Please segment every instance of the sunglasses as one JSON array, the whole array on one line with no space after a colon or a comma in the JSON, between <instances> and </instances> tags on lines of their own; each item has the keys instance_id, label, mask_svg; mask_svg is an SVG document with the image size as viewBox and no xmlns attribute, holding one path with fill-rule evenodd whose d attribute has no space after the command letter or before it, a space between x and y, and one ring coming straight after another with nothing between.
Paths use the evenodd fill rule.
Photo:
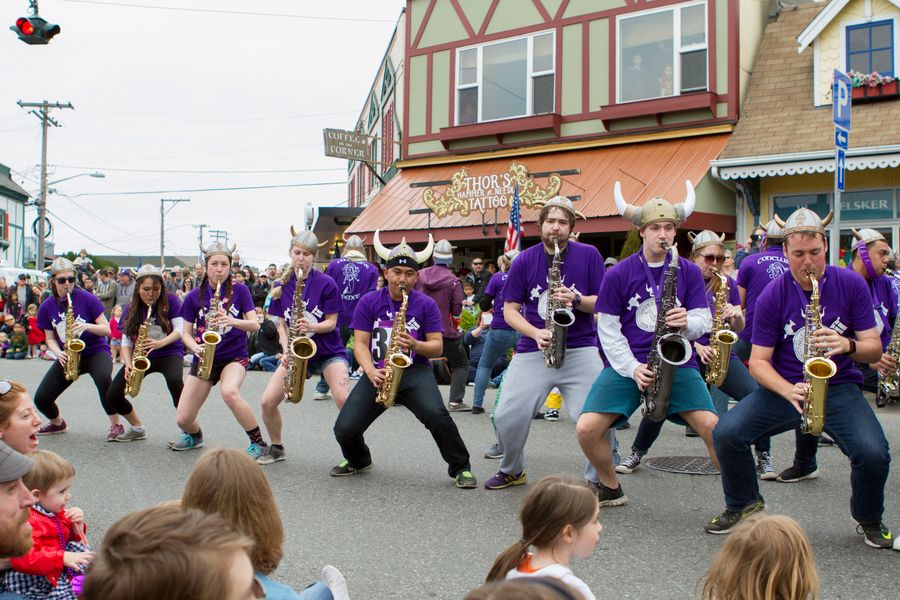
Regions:
<instances>
[{"instance_id":1,"label":"sunglasses","mask_svg":"<svg viewBox=\"0 0 900 600\"><path fill-rule=\"evenodd\" d=\"M708 254L704 255L700 255L704 260L705 262L710 263L720 263L724 262L725 258L724 256Z\"/></svg>"},{"instance_id":2,"label":"sunglasses","mask_svg":"<svg viewBox=\"0 0 900 600\"><path fill-rule=\"evenodd\" d=\"M68 276L70 277L65 277L55 278L56 283L60 285L63 285L67 283L73 283L76 281L76 277L72 276Z\"/></svg>"},{"instance_id":3,"label":"sunglasses","mask_svg":"<svg viewBox=\"0 0 900 600\"><path fill-rule=\"evenodd\" d=\"M10 392L12 388L12 381L5 379L0 379L0 397Z\"/></svg>"},{"instance_id":4,"label":"sunglasses","mask_svg":"<svg viewBox=\"0 0 900 600\"><path fill-rule=\"evenodd\" d=\"M472 262L473 266L480 266L484 264L481 262Z\"/></svg>"}]
</instances>

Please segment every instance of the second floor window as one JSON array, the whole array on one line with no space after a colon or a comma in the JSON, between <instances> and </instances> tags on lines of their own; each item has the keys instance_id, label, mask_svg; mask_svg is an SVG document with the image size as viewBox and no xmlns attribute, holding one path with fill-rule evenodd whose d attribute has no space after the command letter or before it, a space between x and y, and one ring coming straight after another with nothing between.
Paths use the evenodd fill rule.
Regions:
<instances>
[{"instance_id":1,"label":"second floor window","mask_svg":"<svg viewBox=\"0 0 900 600\"><path fill-rule=\"evenodd\" d=\"M554 108L555 86L555 37L553 31L529 36L506 40L458 50L456 81L456 124L461 125L552 112Z\"/></svg>"},{"instance_id":2,"label":"second floor window","mask_svg":"<svg viewBox=\"0 0 900 600\"><path fill-rule=\"evenodd\" d=\"M618 23L618 89L617 98L619 103L673 96L688 92L703 91L708 88L707 67L707 20L705 3L693 3L621 17Z\"/></svg>"},{"instance_id":3,"label":"second floor window","mask_svg":"<svg viewBox=\"0 0 900 600\"><path fill-rule=\"evenodd\" d=\"M894 76L893 20L888 20L847 27L846 32L847 63L848 69L866 74L877 72L883 76Z\"/></svg>"}]
</instances>

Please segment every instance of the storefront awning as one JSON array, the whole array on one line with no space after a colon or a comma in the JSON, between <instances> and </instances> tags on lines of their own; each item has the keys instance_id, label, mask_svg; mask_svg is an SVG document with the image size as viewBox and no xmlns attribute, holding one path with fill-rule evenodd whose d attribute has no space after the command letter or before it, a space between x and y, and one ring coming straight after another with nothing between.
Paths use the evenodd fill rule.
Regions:
<instances>
[{"instance_id":1,"label":"storefront awning","mask_svg":"<svg viewBox=\"0 0 900 600\"><path fill-rule=\"evenodd\" d=\"M835 154L833 150L789 154L712 160L712 173L717 179L728 180L835 172ZM846 170L859 170L893 168L900 166L900 146L883 146L874 148L852 148L847 151L845 165Z\"/></svg>"},{"instance_id":2,"label":"storefront awning","mask_svg":"<svg viewBox=\"0 0 900 600\"><path fill-rule=\"evenodd\" d=\"M585 233L627 230L631 225L618 216L613 195L614 182L621 181L623 194L629 203L640 206L653 196L661 196L673 202L680 202L685 197L684 181L689 178L697 187L709 172L710 161L718 157L728 140L728 134L694 137L525 156L520 161L534 177L535 186L547 188L549 173L561 173L562 185L558 194L575 198L575 206L588 220L579 223L577 229ZM486 211L474 210L463 217L458 211L440 218L428 210L422 195L431 186L439 194L443 193L460 164L405 168L382 189L347 230L347 234L367 235L379 229L383 243L395 243L405 236L409 242L425 241L429 230L438 238L443 237L454 240L477 239L504 236L509 217L509 209L505 204L495 211L486 200ZM703 212L703 201L686 225L693 229L734 230L735 220L733 215ZM511 158L476 161L465 165L469 178L483 178L505 173L510 166ZM521 207L527 236L537 235L537 209Z\"/></svg>"}]
</instances>

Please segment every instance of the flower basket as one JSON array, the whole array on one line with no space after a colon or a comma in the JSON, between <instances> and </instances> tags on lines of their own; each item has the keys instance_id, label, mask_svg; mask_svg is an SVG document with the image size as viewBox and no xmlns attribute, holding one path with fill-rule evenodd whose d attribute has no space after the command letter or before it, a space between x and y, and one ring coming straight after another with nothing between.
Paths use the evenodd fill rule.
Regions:
<instances>
[{"instance_id":1,"label":"flower basket","mask_svg":"<svg viewBox=\"0 0 900 600\"><path fill-rule=\"evenodd\" d=\"M895 97L900 97L900 81L894 80L894 81L883 83L873 86L866 85L852 88L852 100L864 102Z\"/></svg>"}]
</instances>

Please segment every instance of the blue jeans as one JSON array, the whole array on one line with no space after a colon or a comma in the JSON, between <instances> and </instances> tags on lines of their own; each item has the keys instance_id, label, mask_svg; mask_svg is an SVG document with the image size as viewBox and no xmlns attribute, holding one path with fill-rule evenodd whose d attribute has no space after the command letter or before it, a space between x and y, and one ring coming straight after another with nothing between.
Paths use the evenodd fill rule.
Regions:
<instances>
[{"instance_id":1,"label":"blue jeans","mask_svg":"<svg viewBox=\"0 0 900 600\"><path fill-rule=\"evenodd\" d=\"M884 490L889 471L890 456L888 443L881 426L856 384L842 384L830 387L827 402L825 429L851 462L851 516L860 523L880 522L883 512ZM715 449L720 463L725 500L728 508L738 510L760 498L755 465L749 446L756 440L764 436L771 436L800 427L800 415L792 404L767 389L760 388L721 417L713 433Z\"/></svg>"},{"instance_id":2,"label":"blue jeans","mask_svg":"<svg viewBox=\"0 0 900 600\"><path fill-rule=\"evenodd\" d=\"M263 370L267 372L274 372L277 368L281 360L275 356L267 356L262 358L259 363Z\"/></svg>"},{"instance_id":3,"label":"blue jeans","mask_svg":"<svg viewBox=\"0 0 900 600\"><path fill-rule=\"evenodd\" d=\"M483 406L484 394L491 377L492 369L498 358L505 355L510 349L515 347L521 335L516 330L492 329L487 334L476 374L473 396L473 406Z\"/></svg>"}]
</instances>

